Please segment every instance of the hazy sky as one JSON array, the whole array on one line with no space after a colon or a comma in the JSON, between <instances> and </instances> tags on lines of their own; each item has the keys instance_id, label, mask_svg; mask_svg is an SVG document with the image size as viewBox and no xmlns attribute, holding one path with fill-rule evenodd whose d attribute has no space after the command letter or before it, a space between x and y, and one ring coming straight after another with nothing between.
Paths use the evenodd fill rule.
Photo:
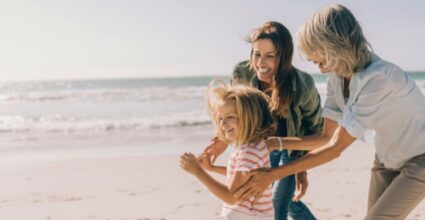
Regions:
<instances>
[{"instance_id":1,"label":"hazy sky","mask_svg":"<svg viewBox=\"0 0 425 220\"><path fill-rule=\"evenodd\" d=\"M229 75L235 62L248 58L250 47L243 39L254 28L269 20L279 21L289 28L294 37L299 26L318 9L331 3L338 2L350 8L362 25L364 33L378 55L387 60L394 62L406 70L425 70L425 0L357 0L347 1L303 0L289 1L279 0L271 1L225 0L204 1L200 0L154 0L150 1L104 0L95 1L90 0L12 1L0 0L0 80L23 80L140 77L150 77L200 75ZM294 56L294 65L311 73L319 72L316 67L300 58L297 52Z\"/></svg>"}]
</instances>

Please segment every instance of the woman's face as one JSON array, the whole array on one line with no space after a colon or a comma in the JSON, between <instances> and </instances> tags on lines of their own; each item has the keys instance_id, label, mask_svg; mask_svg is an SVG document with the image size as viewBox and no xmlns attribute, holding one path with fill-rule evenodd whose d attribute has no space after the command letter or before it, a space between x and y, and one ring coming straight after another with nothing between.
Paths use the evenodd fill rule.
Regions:
<instances>
[{"instance_id":1,"label":"woman's face","mask_svg":"<svg viewBox=\"0 0 425 220\"><path fill-rule=\"evenodd\" d=\"M273 78L277 71L278 63L278 56L277 50L270 39L260 39L253 42L252 47L253 52L252 57L253 66L259 80L269 85L273 80Z\"/></svg>"},{"instance_id":2,"label":"woman's face","mask_svg":"<svg viewBox=\"0 0 425 220\"><path fill-rule=\"evenodd\" d=\"M319 56L314 53L307 55L307 60L313 62L315 64L317 64L321 72L322 73L326 73L331 72L331 71L329 67L327 67L326 59Z\"/></svg>"}]
</instances>

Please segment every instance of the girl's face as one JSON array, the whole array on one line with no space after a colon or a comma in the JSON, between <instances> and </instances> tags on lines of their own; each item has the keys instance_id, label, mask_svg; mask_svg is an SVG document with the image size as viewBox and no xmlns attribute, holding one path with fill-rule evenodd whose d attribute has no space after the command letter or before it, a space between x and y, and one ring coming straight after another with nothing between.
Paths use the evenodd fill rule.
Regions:
<instances>
[{"instance_id":1,"label":"girl's face","mask_svg":"<svg viewBox=\"0 0 425 220\"><path fill-rule=\"evenodd\" d=\"M277 54L278 56L277 50L270 39L260 39L252 42L252 48L253 52L252 57L253 66L256 72L258 79L263 82L267 84L272 83L274 75L276 74L278 65L278 59Z\"/></svg>"},{"instance_id":2,"label":"girl's face","mask_svg":"<svg viewBox=\"0 0 425 220\"><path fill-rule=\"evenodd\" d=\"M226 101L221 105L217 107L217 115L219 123L219 126L221 130L229 141L233 142L237 140L239 132L239 118L236 111L234 101Z\"/></svg>"},{"instance_id":3,"label":"girl's face","mask_svg":"<svg viewBox=\"0 0 425 220\"><path fill-rule=\"evenodd\" d=\"M330 68L327 67L326 59L319 56L314 53L312 54L307 55L307 60L313 62L315 64L317 64L321 72L322 73L326 73L331 72Z\"/></svg>"}]
</instances>

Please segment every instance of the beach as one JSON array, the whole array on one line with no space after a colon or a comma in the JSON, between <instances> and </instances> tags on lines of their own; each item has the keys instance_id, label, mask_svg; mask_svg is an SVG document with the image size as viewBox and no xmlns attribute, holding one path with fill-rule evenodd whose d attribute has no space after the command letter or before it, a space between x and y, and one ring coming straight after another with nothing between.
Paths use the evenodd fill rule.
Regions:
<instances>
[{"instance_id":1,"label":"beach","mask_svg":"<svg viewBox=\"0 0 425 220\"><path fill-rule=\"evenodd\" d=\"M187 150L198 154L208 142L208 129L203 132L183 129L194 134L191 138L174 142L172 153L163 155L152 155L136 154L137 150L130 151L125 146L117 147L122 153L108 156L98 157L99 153L84 157L29 162L3 163L0 169L1 186L0 191L0 219L63 220L166 220L204 219L211 220L220 219L221 202L211 194L192 176L183 171L179 166L179 155ZM373 158L373 147L371 143L356 142L337 159L327 164L308 171L309 187L304 200L318 219L362 219L365 213L370 168ZM425 204L423 201L411 214L408 219L425 219ZM227 151L216 163L225 164L229 152ZM218 179L224 181L224 176L213 175ZM138 144L137 139L133 144Z\"/></svg>"},{"instance_id":2,"label":"beach","mask_svg":"<svg viewBox=\"0 0 425 220\"><path fill-rule=\"evenodd\" d=\"M193 177L179 168L179 156L185 152L201 153L215 132L203 103L206 86L213 77L189 77L187 78L140 79L12 82L0 84L0 180L0 219L13 220L187 220L197 219L210 220L220 219L221 202ZM356 142L334 161L308 171L309 187L303 200L318 219L332 220L349 219L362 219L366 212L367 198L370 170L374 156L373 139L369 131L365 142ZM326 93L326 78L320 75L313 75L322 100ZM425 219L425 201L414 209L408 219ZM425 92L425 73L412 74L422 92ZM229 154L227 150L216 163L225 165ZM220 180L225 181L223 176L213 175Z\"/></svg>"}]
</instances>

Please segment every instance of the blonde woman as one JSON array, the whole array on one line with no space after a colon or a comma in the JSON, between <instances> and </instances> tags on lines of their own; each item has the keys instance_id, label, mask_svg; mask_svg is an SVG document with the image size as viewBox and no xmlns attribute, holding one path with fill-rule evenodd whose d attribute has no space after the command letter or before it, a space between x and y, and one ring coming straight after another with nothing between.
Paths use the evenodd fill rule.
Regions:
<instances>
[{"instance_id":1,"label":"blonde woman","mask_svg":"<svg viewBox=\"0 0 425 220\"><path fill-rule=\"evenodd\" d=\"M181 156L180 166L200 180L209 190L213 194L224 202L222 212L222 216L230 220L274 220L274 210L272 200L272 189L271 183L256 201L253 197L245 201L238 201L233 195L234 191L248 180L242 173L248 171L262 167L270 167L269 152L268 148L265 144L265 138L274 133L276 126L274 119L268 107L268 97L263 93L251 87L239 86L228 88L224 86L216 87L210 86L208 92L208 104L210 115L214 123L218 137L221 141L230 145L233 151L228 161L227 167L212 165L209 158L205 158L200 161L191 153L186 153ZM226 184L222 184L211 177L205 170L218 173L226 176Z\"/></svg>"},{"instance_id":2,"label":"blonde woman","mask_svg":"<svg viewBox=\"0 0 425 220\"><path fill-rule=\"evenodd\" d=\"M336 4L321 9L305 22L298 34L299 47L307 58L318 65L322 73L328 73L327 95L323 112L325 120L322 135L314 137L288 138L270 138L267 142L271 149L312 150L309 154L289 164L275 169L250 172L248 176L252 176L251 180L237 191L236 195L243 199L252 195L255 196L274 180L323 164L336 158L357 139L363 139L366 129L374 130L375 137L376 158L372 169L368 202L368 211L365 219L369 220L392 219L403 219L425 198L425 98L412 79L396 65L382 59L369 50L369 44L363 35L361 27L349 9L341 5Z\"/></svg>"}]
</instances>

